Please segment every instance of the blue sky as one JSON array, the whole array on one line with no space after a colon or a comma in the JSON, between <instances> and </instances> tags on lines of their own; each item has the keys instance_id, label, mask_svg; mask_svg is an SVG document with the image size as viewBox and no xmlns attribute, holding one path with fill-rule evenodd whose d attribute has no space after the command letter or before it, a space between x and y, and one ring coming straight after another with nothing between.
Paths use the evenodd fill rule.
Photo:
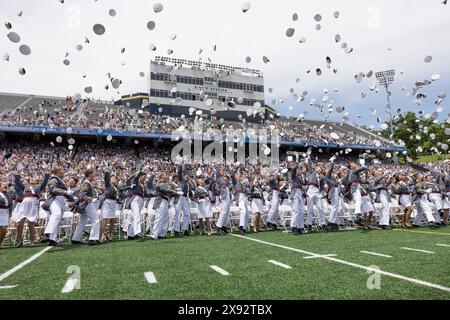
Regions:
<instances>
[{"instance_id":1,"label":"blue sky","mask_svg":"<svg viewBox=\"0 0 450 320\"><path fill-rule=\"evenodd\" d=\"M366 79L359 84L352 77L360 72L396 69L398 76L392 88L392 102L394 110L434 112L437 107L434 102L439 93L450 91L450 5L444 6L440 0L364 0L272 1L260 0L250 1L251 9L244 14L240 8L245 1L196 0L178 1L173 0L161 1L165 9L159 13L153 12L152 7L158 1L138 0L129 1L119 0L66 0L63 5L57 0L0 0L0 21L12 23L14 31L22 36L19 44L12 43L6 36L9 31L2 25L0 29L0 55L10 54L10 62L0 61L0 91L65 96L84 92L84 87L93 86L93 93L88 97L106 99L116 99L122 94L145 91L148 85L146 79L139 76L140 71L148 73L149 60L156 55L165 55L168 49L174 50L173 57L198 60L199 48L204 49L203 60L208 58L217 63L261 69L265 74L266 88L273 88L273 93L266 93L266 100L269 105L273 99L284 100L275 107L280 113L296 116L307 111L306 118L321 119L321 114L309 103L311 98L322 99L324 89L328 89L333 106L344 106L352 122L377 126L376 117L385 118L384 106L386 99L384 94L371 92L367 87L374 79ZM434 74L440 74L442 78L423 90L428 96L421 106L414 105L412 98L405 97L402 87L412 88L417 80L429 79ZM108 72L124 81L119 92L104 90ZM343 41L355 50L347 55L334 40L336 34L340 34ZM96 36L91 29L97 22L107 27L104 36ZM308 90L308 96L300 103L292 99L291 88L298 94ZM32 54L24 57L17 51L21 44L30 45ZM322 14L321 31L315 30L315 14ZM450 109L444 100L440 120L445 120ZM145 27L150 20L156 21L156 28L152 32ZM329 119L342 120L343 113L332 112ZM295 28L295 35L289 39L285 34L286 28ZM71 65L66 67L62 62L67 51ZM332 60L331 69L326 68L325 59L328 55ZM17 72L20 67L26 68L27 74L23 77ZM110 17L108 13L111 8L117 11L116 17ZM432 55L432 63L423 62L426 55ZM262 56L269 56L270 64L262 63ZM371 116L369 108L377 109L377 117ZM315 69L320 67L323 72L322 76L315 75ZM155 53L149 50L150 43L157 46ZM298 22L291 19L294 12L299 15ZM248 65L244 60L248 55L253 59ZM81 52L74 48L79 44L84 45ZM89 38L91 44L84 44L85 35ZM170 40L170 34L177 34L176 40ZM339 11L339 18L334 18L334 11ZM119 53L122 47L126 48L125 54ZM337 75L332 72L333 67L338 70ZM304 36L306 43L298 42ZM217 44L217 52L211 49ZM366 99L360 98L364 91Z\"/></svg>"}]
</instances>

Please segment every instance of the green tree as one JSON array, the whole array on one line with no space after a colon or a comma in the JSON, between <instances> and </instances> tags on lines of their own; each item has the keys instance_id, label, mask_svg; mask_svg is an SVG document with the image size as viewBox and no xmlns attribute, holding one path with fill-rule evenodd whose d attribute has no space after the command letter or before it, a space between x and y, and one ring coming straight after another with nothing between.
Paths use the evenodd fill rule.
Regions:
<instances>
[{"instance_id":1,"label":"green tree","mask_svg":"<svg viewBox=\"0 0 450 320\"><path fill-rule=\"evenodd\" d=\"M408 113L400 115L394 120L394 135L393 137L396 142L403 141L408 149L408 154L412 159L416 159L420 155L427 155L439 153L446 153L449 151L444 149L447 144L450 137L445 134L445 128L449 128L450 125L446 123L440 123L431 118L427 119L423 117L418 118L416 114L412 112L408 112ZM387 129L381 131L382 137L391 138L390 123L387 123L388 127ZM437 152L434 148L438 150Z\"/></svg>"}]
</instances>

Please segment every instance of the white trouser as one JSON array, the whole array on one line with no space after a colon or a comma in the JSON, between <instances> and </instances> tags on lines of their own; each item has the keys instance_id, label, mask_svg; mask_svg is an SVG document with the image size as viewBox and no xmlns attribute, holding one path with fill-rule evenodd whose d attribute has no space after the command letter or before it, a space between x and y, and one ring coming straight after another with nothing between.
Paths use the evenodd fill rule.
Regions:
<instances>
[{"instance_id":1,"label":"white trouser","mask_svg":"<svg viewBox=\"0 0 450 320\"><path fill-rule=\"evenodd\" d=\"M156 208L155 219L152 230L151 236L153 239L157 239L160 237L166 237L167 225L169 218L168 205L168 201L165 199L161 199L161 200L160 204L158 208Z\"/></svg>"},{"instance_id":2,"label":"white trouser","mask_svg":"<svg viewBox=\"0 0 450 320\"><path fill-rule=\"evenodd\" d=\"M450 209L450 192L449 192L445 193L446 198L445 196L442 201L443 201L443 209Z\"/></svg>"},{"instance_id":3,"label":"white trouser","mask_svg":"<svg viewBox=\"0 0 450 320\"><path fill-rule=\"evenodd\" d=\"M380 193L379 197L381 205L380 218L379 225L384 226L389 226L390 213L390 209L387 192L385 190L381 190Z\"/></svg>"},{"instance_id":4,"label":"white trouser","mask_svg":"<svg viewBox=\"0 0 450 320\"><path fill-rule=\"evenodd\" d=\"M421 195L418 202L417 203L417 207L416 205L417 210L414 223L416 225L421 225L422 218L424 213L429 224L436 221L435 217L433 216L432 209L428 200L428 198L427 194L422 194L424 195Z\"/></svg>"},{"instance_id":5,"label":"white trouser","mask_svg":"<svg viewBox=\"0 0 450 320\"><path fill-rule=\"evenodd\" d=\"M238 204L240 215L240 223L239 225L245 229L248 227L248 220L247 199L243 193L239 193L238 196Z\"/></svg>"},{"instance_id":6,"label":"white trouser","mask_svg":"<svg viewBox=\"0 0 450 320\"><path fill-rule=\"evenodd\" d=\"M169 229L169 225L172 231L173 229L173 219L175 215L175 210L173 206L174 205L173 202L168 202L168 204L167 215L164 216L162 229L162 233L166 236ZM155 213L155 217L156 219L156 215ZM171 224L172 221L172 226Z\"/></svg>"},{"instance_id":7,"label":"white trouser","mask_svg":"<svg viewBox=\"0 0 450 320\"><path fill-rule=\"evenodd\" d=\"M190 216L190 207L188 198L185 196L180 196L177 204L175 207L174 229L174 231L179 232L180 230L180 220L182 216L183 224L183 231L185 231L189 230Z\"/></svg>"},{"instance_id":8,"label":"white trouser","mask_svg":"<svg viewBox=\"0 0 450 320\"><path fill-rule=\"evenodd\" d=\"M130 237L135 237L135 236L140 234L141 232L140 228L141 220L141 211L144 205L144 200L142 197L135 195L131 203L131 208L132 220L129 226L128 227L127 236Z\"/></svg>"},{"instance_id":9,"label":"white trouser","mask_svg":"<svg viewBox=\"0 0 450 320\"><path fill-rule=\"evenodd\" d=\"M342 209L340 195L340 191L337 187L333 188L333 189L331 193L331 209L329 218L329 222L333 224L339 224L339 213L340 213Z\"/></svg>"},{"instance_id":10,"label":"white trouser","mask_svg":"<svg viewBox=\"0 0 450 320\"><path fill-rule=\"evenodd\" d=\"M94 203L89 203L86 208L84 213L79 214L79 221L73 236L72 240L76 241L80 241L84 230L89 218L91 224L90 235L89 240L99 240L100 228L100 221L98 212L96 207Z\"/></svg>"},{"instance_id":11,"label":"white trouser","mask_svg":"<svg viewBox=\"0 0 450 320\"><path fill-rule=\"evenodd\" d=\"M146 231L152 230L151 229L152 225L154 221L155 216L153 207L155 199L155 197L152 197L149 201L146 208L147 213L146 224Z\"/></svg>"},{"instance_id":12,"label":"white trouser","mask_svg":"<svg viewBox=\"0 0 450 320\"><path fill-rule=\"evenodd\" d=\"M292 208L291 227L299 229L304 229L304 205L303 194L301 189L294 189L291 199Z\"/></svg>"},{"instance_id":13,"label":"white trouser","mask_svg":"<svg viewBox=\"0 0 450 320\"><path fill-rule=\"evenodd\" d=\"M441 220L440 212L443 208L442 195L440 194L435 193L431 193L428 198L434 205L436 209L435 216L437 222L441 222L442 218Z\"/></svg>"},{"instance_id":14,"label":"white trouser","mask_svg":"<svg viewBox=\"0 0 450 320\"><path fill-rule=\"evenodd\" d=\"M308 189L307 196L307 211L308 209L307 216L307 225L312 225L313 223L314 211L314 206L316 206L319 216L319 222L320 226L322 226L326 225L326 220L323 208L322 196L318 188L314 186L310 186Z\"/></svg>"},{"instance_id":15,"label":"white trouser","mask_svg":"<svg viewBox=\"0 0 450 320\"><path fill-rule=\"evenodd\" d=\"M360 214L361 214L362 199L361 192L361 188L359 184L357 185L356 185L355 189L352 194L355 206L354 213L355 215Z\"/></svg>"},{"instance_id":16,"label":"white trouser","mask_svg":"<svg viewBox=\"0 0 450 320\"><path fill-rule=\"evenodd\" d=\"M268 216L268 222L276 225L278 221L279 211L279 204L280 206L279 199L279 191L277 190L273 190L272 193L272 198L270 204L270 210Z\"/></svg>"},{"instance_id":17,"label":"white trouser","mask_svg":"<svg viewBox=\"0 0 450 320\"><path fill-rule=\"evenodd\" d=\"M222 228L227 226L229 222L229 218L231 201L230 199L226 199L221 202L221 205L219 217L216 225L218 228Z\"/></svg>"},{"instance_id":18,"label":"white trouser","mask_svg":"<svg viewBox=\"0 0 450 320\"><path fill-rule=\"evenodd\" d=\"M63 217L65 207L66 203L65 202L65 198L62 196L57 196L52 202L50 208L50 216L49 221L46 228L44 232L45 234L49 234L52 241L56 241L58 240L59 228L60 223Z\"/></svg>"}]
</instances>

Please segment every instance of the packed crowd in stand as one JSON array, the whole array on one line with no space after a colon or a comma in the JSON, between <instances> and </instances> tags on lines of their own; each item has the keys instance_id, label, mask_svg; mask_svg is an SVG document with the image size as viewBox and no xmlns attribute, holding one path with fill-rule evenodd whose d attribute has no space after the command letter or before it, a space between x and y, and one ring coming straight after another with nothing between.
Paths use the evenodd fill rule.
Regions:
<instances>
[{"instance_id":1,"label":"packed crowd in stand","mask_svg":"<svg viewBox=\"0 0 450 320\"><path fill-rule=\"evenodd\" d=\"M338 231L343 224L343 217L348 217L365 230L375 227L388 229L397 221L402 228L421 227L425 222L429 227L438 228L448 225L450 190L450 170L448 161L430 165L424 170L365 157L364 162L356 156L334 154L331 159L311 149L295 157L282 156L279 166L217 163L209 164L176 164L171 161L170 152L145 146L134 147L81 144L72 151L57 144L49 145L20 142L2 144L0 159L0 246L8 234L17 248L24 245L24 232L31 246L40 241L56 247L60 241L60 226L66 212L73 212L73 227L63 230L73 245L82 243L82 236L86 235L89 245L97 245L113 239L117 218L120 222L120 233L130 240L148 237L155 240L165 238L171 234L188 236L193 233L226 235L232 229L231 208L238 208L237 230L241 233L284 227L295 235L319 231ZM280 212L282 208L289 207L290 215L287 224Z\"/></svg>"},{"instance_id":2,"label":"packed crowd in stand","mask_svg":"<svg viewBox=\"0 0 450 320\"><path fill-rule=\"evenodd\" d=\"M323 122L319 124L307 125L300 123L303 121L296 121L289 119L267 119L263 124L250 122L243 120L236 122L229 122L213 116L206 118L193 112L189 115L178 117L172 117L160 114L154 114L142 109L138 110L121 106L112 105L99 107L89 106L80 114L76 114L76 105L67 105L49 106L42 102L39 106L21 107L7 112L0 117L0 124L6 125L45 126L53 128L76 128L142 132L163 133L171 133L181 128L188 133L194 132L194 124L200 121L204 134L212 133L212 129L224 132L231 127L243 131L251 129L257 134L264 130L268 131L268 139L272 130L267 130L269 127L276 128L280 131L280 139L287 141L297 141L348 144L364 144L373 145L376 137L356 129L352 130L350 126L344 130L339 124ZM391 145L392 143L380 138L376 146L385 145ZM193 121L189 116L194 116L198 121Z\"/></svg>"}]
</instances>

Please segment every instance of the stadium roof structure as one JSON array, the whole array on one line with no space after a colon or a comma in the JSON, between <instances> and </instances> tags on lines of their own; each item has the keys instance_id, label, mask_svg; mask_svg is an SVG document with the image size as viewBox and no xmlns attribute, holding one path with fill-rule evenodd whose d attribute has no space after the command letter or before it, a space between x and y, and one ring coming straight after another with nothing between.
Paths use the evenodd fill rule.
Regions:
<instances>
[{"instance_id":1,"label":"stadium roof structure","mask_svg":"<svg viewBox=\"0 0 450 320\"><path fill-rule=\"evenodd\" d=\"M35 105L45 100L53 101L62 105L66 100L66 98L49 97L41 97L32 95L10 94L0 94L0 133L15 133L34 134L59 135L102 137L111 136L115 138L146 139L154 139L171 141L172 137L172 133L155 131L149 132L141 129L129 130L120 130L89 128L72 126L69 133L65 127L58 128L45 125L34 125L18 124L4 121L3 116L9 112L15 112L16 109L20 109L24 112L29 112L32 114L36 109ZM309 147L315 147L335 149L356 149L365 150L403 152L407 148L403 146L396 146L391 142L361 128L345 123L338 123L326 121L314 120L305 120L301 123L298 123L292 119L286 119L293 125L320 131L326 132L327 127L331 128L335 132L368 138L373 141L378 140L382 143L377 145L354 143L356 144L341 143L337 143L329 141L314 141L292 140L281 137L280 145L287 147L296 147L300 148ZM105 102L92 100L88 100L78 104L76 110L71 111L70 115L86 119L93 119L99 116L108 109L113 110L121 108L126 110L134 108L124 108L123 105L115 105L110 102ZM239 122L225 121L224 124L238 128L243 124ZM250 138L242 138L241 141L248 143L257 142ZM271 124L276 124L279 119L267 120ZM270 144L272 141L258 141L262 143ZM215 138L211 137L211 141Z\"/></svg>"},{"instance_id":2,"label":"stadium roof structure","mask_svg":"<svg viewBox=\"0 0 450 320\"><path fill-rule=\"evenodd\" d=\"M263 74L260 70L248 68L238 67L229 66L220 64L210 63L198 61L160 56L156 56L152 62L157 63L177 65L181 65L185 67L188 67L200 69L204 68L208 70L218 70L232 72L241 72L256 75L263 78Z\"/></svg>"}]
</instances>

